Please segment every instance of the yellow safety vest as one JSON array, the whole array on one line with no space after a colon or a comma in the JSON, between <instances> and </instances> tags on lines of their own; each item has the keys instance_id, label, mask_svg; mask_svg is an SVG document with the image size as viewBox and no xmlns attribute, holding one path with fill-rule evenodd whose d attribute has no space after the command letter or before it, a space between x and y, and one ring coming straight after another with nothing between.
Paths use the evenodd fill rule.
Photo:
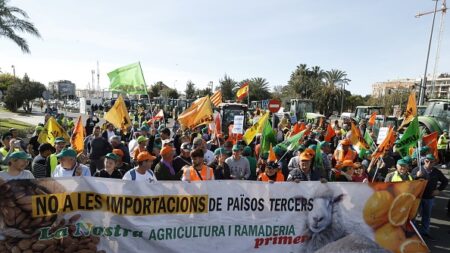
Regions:
<instances>
[{"instance_id":1,"label":"yellow safety vest","mask_svg":"<svg viewBox=\"0 0 450 253\"><path fill-rule=\"evenodd\" d=\"M56 154L51 154L50 157L50 163L51 175L52 175L58 164L58 159Z\"/></svg>"},{"instance_id":2,"label":"yellow safety vest","mask_svg":"<svg viewBox=\"0 0 450 253\"><path fill-rule=\"evenodd\" d=\"M7 148L3 147L1 148L0 149L0 153L2 154L3 158L3 159L8 155L9 151L5 149ZM21 150L17 148L14 150L14 152L19 151Z\"/></svg>"},{"instance_id":3,"label":"yellow safety vest","mask_svg":"<svg viewBox=\"0 0 450 253\"><path fill-rule=\"evenodd\" d=\"M403 180L400 176L397 171L395 171L393 176L391 180L391 182L402 182ZM408 175L408 180L411 181L413 180L411 176L412 175Z\"/></svg>"},{"instance_id":4,"label":"yellow safety vest","mask_svg":"<svg viewBox=\"0 0 450 253\"><path fill-rule=\"evenodd\" d=\"M448 140L447 139L444 135L441 135L439 138L437 147L439 148L437 149L446 149L447 147Z\"/></svg>"}]
</instances>

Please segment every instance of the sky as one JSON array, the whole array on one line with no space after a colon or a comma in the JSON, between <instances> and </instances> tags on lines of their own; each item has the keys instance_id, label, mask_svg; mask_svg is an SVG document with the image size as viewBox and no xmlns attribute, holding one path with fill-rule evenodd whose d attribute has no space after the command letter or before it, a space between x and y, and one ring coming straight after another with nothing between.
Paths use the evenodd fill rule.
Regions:
<instances>
[{"instance_id":1,"label":"sky","mask_svg":"<svg viewBox=\"0 0 450 253\"><path fill-rule=\"evenodd\" d=\"M143 0L90 0L65 1L51 0L10 0L9 5L16 6L26 11L43 37L36 38L26 35L32 54L25 54L11 41L0 36L0 67L2 72L11 72L14 64L17 76L27 75L32 79L47 84L51 81L69 80L75 83L78 89L87 88L91 78L91 71L96 69L99 61L101 90L110 86L107 73L119 67L139 61L142 66L147 85L161 81L183 93L187 81L191 80L199 88L204 88L212 80L215 88L225 73L237 81L254 77L265 77L271 86L286 85L292 73L299 64L316 65L325 70L338 69L346 72L351 81L347 89L356 94L371 94L373 83L400 78L420 78L424 72L432 15L414 18L418 12L434 10L434 2L430 0L383 0L371 1L349 0L336 1L332 0L275 0L255 1L167 0L163 1ZM439 61L437 72L450 72L450 39L444 25ZM437 17L428 73L433 73L438 33L441 15Z\"/></svg>"}]
</instances>

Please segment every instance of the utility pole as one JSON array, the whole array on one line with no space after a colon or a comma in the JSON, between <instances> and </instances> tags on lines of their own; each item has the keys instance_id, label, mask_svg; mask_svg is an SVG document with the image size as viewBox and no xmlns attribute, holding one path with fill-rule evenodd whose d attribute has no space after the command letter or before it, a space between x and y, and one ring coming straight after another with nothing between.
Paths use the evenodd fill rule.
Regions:
<instances>
[{"instance_id":1,"label":"utility pole","mask_svg":"<svg viewBox=\"0 0 450 253\"><path fill-rule=\"evenodd\" d=\"M426 59L424 75L420 88L419 99L418 103L419 105L423 105L426 92L427 75L427 71L431 46L434 29L435 18L437 12L438 0L432 0L435 1L435 6L434 11L430 12L420 13L415 16L417 17L421 17L421 16L433 13L433 16L431 29L429 41L428 46L427 55Z\"/></svg>"},{"instance_id":2,"label":"utility pole","mask_svg":"<svg viewBox=\"0 0 450 253\"><path fill-rule=\"evenodd\" d=\"M99 91L100 91L100 87L99 76L99 63L97 59L97 86Z\"/></svg>"}]
</instances>

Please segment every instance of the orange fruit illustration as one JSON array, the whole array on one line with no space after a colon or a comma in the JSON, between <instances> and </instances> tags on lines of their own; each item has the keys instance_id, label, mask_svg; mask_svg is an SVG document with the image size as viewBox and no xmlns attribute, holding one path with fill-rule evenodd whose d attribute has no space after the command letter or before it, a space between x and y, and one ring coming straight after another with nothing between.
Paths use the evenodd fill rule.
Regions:
<instances>
[{"instance_id":1,"label":"orange fruit illustration","mask_svg":"<svg viewBox=\"0 0 450 253\"><path fill-rule=\"evenodd\" d=\"M400 227L395 227L390 224L391 223L387 223L375 231L375 240L378 244L386 249L387 249L394 253L401 253L400 248L400 246L405 239L405 235L403 231Z\"/></svg>"},{"instance_id":2,"label":"orange fruit illustration","mask_svg":"<svg viewBox=\"0 0 450 253\"><path fill-rule=\"evenodd\" d=\"M407 239L401 244L400 248L400 252L403 253L427 253L430 251L429 250L425 244L419 239Z\"/></svg>"},{"instance_id":3,"label":"orange fruit illustration","mask_svg":"<svg viewBox=\"0 0 450 253\"><path fill-rule=\"evenodd\" d=\"M424 184L420 181L406 181L408 182L394 183L393 186L394 195L396 196L400 195L402 193L410 193L414 195L415 197L419 197L420 194L424 188Z\"/></svg>"},{"instance_id":4,"label":"orange fruit illustration","mask_svg":"<svg viewBox=\"0 0 450 253\"><path fill-rule=\"evenodd\" d=\"M375 228L379 227L388 222L388 217L387 215L393 201L393 197L391 193L387 191L375 191L372 195L367 201L363 210L363 217L366 223L372 227Z\"/></svg>"},{"instance_id":5,"label":"orange fruit illustration","mask_svg":"<svg viewBox=\"0 0 450 253\"><path fill-rule=\"evenodd\" d=\"M415 218L417 214L420 204L421 199L416 198L416 201L415 199L414 203L411 208L409 215L409 220L411 220Z\"/></svg>"},{"instance_id":6,"label":"orange fruit illustration","mask_svg":"<svg viewBox=\"0 0 450 253\"><path fill-rule=\"evenodd\" d=\"M410 211L413 206L415 203L416 198L413 194L409 193L402 193L396 197L393 201L391 206L390 206L388 215L389 221L392 225L396 226L400 226L405 224L408 219L410 215Z\"/></svg>"}]
</instances>

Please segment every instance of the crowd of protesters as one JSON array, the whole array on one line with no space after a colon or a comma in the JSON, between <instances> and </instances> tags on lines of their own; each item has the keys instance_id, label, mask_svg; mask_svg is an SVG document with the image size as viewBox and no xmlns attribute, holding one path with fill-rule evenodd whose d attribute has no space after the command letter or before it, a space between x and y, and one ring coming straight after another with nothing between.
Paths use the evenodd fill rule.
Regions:
<instances>
[{"instance_id":1,"label":"crowd of protesters","mask_svg":"<svg viewBox=\"0 0 450 253\"><path fill-rule=\"evenodd\" d=\"M153 182L169 180L177 181L230 180L250 180L268 182L299 182L306 181L335 182L358 182L363 183L375 181L395 182L426 179L428 181L421 203L421 233L429 237L430 218L434 199L446 188L448 181L441 171L436 160L446 161L448 152L447 131L439 139L439 147L440 157L435 157L426 146L414 151L413 155L401 157L395 150L391 149L378 159L371 159L371 152L367 150L357 150L350 140L350 121L343 122L342 127L338 121L331 123L326 120L320 123L291 122L288 117L283 117L274 129L277 143L281 143L290 136L295 124L304 123L306 128L303 136L294 150L284 149L276 144L268 151L261 151L261 138L260 134L248 145L243 141L230 135L214 134L205 126L183 131L178 124L174 124L172 130L166 127L165 122L146 122L145 112L143 117L138 115L133 116L133 125L126 134L119 131L110 123L99 125L100 120L95 116L90 115L84 124L86 134L83 153L77 153L63 137L54 139L54 145L47 143L38 143L37 138L44 125L37 126L34 135L27 144L17 136L17 130L12 129L1 137L2 145L0 152L3 166L8 167L0 173L0 178L7 180L55 177L90 176L128 180ZM73 120L60 114L57 121L70 133L73 128ZM374 131L363 120L356 123L363 136L366 131L374 138ZM324 141L329 123L333 127L334 137L329 141ZM46 114L45 121L50 116Z\"/></svg>"}]
</instances>

